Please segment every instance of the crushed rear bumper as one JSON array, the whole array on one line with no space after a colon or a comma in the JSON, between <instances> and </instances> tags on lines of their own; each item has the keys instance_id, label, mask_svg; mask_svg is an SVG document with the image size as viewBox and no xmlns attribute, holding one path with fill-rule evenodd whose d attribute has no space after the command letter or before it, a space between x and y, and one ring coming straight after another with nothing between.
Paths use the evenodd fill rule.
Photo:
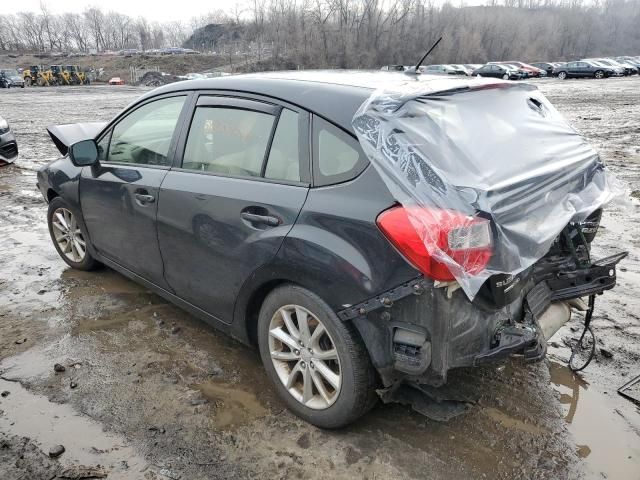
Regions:
<instances>
[{"instance_id":1,"label":"crushed rear bumper","mask_svg":"<svg viewBox=\"0 0 640 480\"><path fill-rule=\"evenodd\" d=\"M531 276L522 290L520 296L500 309L478 298L472 303L452 284L437 286L433 282L421 277L359 304L343 310L337 314L344 321L352 321L361 334L386 389L401 383L413 383L417 385L440 386L446 382L447 372L454 368L474 366L520 354L525 361L539 361L546 355L546 342L571 316L571 309L580 305L577 299L600 294L616 285L616 264L626 256L626 252L593 262L581 268L551 268L542 275Z\"/></svg>"}]
</instances>

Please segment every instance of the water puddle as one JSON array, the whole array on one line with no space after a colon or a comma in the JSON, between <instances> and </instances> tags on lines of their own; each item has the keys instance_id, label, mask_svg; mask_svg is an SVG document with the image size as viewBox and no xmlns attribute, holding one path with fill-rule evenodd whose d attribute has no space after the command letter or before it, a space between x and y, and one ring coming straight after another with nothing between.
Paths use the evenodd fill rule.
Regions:
<instances>
[{"instance_id":1,"label":"water puddle","mask_svg":"<svg viewBox=\"0 0 640 480\"><path fill-rule=\"evenodd\" d=\"M577 453L584 461L590 476L615 479L638 479L640 474L640 436L618 410L613 407L611 398L594 390L579 375L572 372L564 365L550 361L551 384L560 394L560 401L564 410L564 417L575 440L578 448Z\"/></svg>"},{"instance_id":2,"label":"water puddle","mask_svg":"<svg viewBox=\"0 0 640 480\"><path fill-rule=\"evenodd\" d=\"M214 404L215 415L212 422L216 429L226 429L243 424L249 423L254 419L268 415L268 409L264 407L255 394L238 388L236 386L219 382L209 381L194 386L205 398Z\"/></svg>"},{"instance_id":3,"label":"water puddle","mask_svg":"<svg viewBox=\"0 0 640 480\"><path fill-rule=\"evenodd\" d=\"M37 444L46 455L54 445L64 445L65 451L58 459L65 468L80 465L95 467L99 465L109 470L108 478L113 480L122 479L141 478L141 472L147 468L147 463L131 447L127 446L124 439L114 434L105 433L100 425L86 417L77 415L69 405L50 403L46 397L32 394L18 383L0 379L0 391L11 392L0 400L0 429L5 433L29 438Z\"/></svg>"},{"instance_id":4,"label":"water puddle","mask_svg":"<svg viewBox=\"0 0 640 480\"><path fill-rule=\"evenodd\" d=\"M530 423L526 423L523 421L513 417L498 409L494 408L484 408L483 413L493 420L498 422L505 427L511 429L515 429L534 435L540 435L545 433L545 429Z\"/></svg>"}]
</instances>

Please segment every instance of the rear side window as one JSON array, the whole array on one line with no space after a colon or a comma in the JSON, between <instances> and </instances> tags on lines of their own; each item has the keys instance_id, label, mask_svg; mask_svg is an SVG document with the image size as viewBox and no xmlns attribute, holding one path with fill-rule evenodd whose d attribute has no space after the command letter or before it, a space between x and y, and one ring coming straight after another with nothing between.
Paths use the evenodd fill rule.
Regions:
<instances>
[{"instance_id":1,"label":"rear side window","mask_svg":"<svg viewBox=\"0 0 640 480\"><path fill-rule=\"evenodd\" d=\"M297 182L301 180L300 173L300 137L299 126L300 120L298 114L288 109L283 109L280 115L270 151L265 173L266 178L287 180L288 181Z\"/></svg>"},{"instance_id":2,"label":"rear side window","mask_svg":"<svg viewBox=\"0 0 640 480\"><path fill-rule=\"evenodd\" d=\"M275 119L274 115L263 112L233 108L207 107L198 107L195 112L186 145L182 168L238 176L261 176L262 167L269 142Z\"/></svg>"},{"instance_id":3,"label":"rear side window","mask_svg":"<svg viewBox=\"0 0 640 480\"><path fill-rule=\"evenodd\" d=\"M317 186L333 184L343 182L354 178L363 171L368 163L361 149L357 140L336 126L314 115L313 120L313 170L314 184Z\"/></svg>"}]
</instances>

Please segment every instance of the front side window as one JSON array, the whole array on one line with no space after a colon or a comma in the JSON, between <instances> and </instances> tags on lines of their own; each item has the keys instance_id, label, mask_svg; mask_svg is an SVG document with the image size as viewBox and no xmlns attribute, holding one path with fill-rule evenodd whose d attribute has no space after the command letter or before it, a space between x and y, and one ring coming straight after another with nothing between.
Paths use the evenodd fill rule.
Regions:
<instances>
[{"instance_id":1,"label":"front side window","mask_svg":"<svg viewBox=\"0 0 640 480\"><path fill-rule=\"evenodd\" d=\"M107 159L107 155L111 138L112 131L110 129L102 138L102 139L97 142L98 158L98 162L105 162Z\"/></svg>"},{"instance_id":2,"label":"front side window","mask_svg":"<svg viewBox=\"0 0 640 480\"><path fill-rule=\"evenodd\" d=\"M106 160L110 162L166 166L170 164L168 157L171 141L186 97L178 96L157 100L144 105L136 109L122 120L113 128Z\"/></svg>"},{"instance_id":3,"label":"front side window","mask_svg":"<svg viewBox=\"0 0 640 480\"><path fill-rule=\"evenodd\" d=\"M198 107L195 112L187 140L182 167L187 169L240 176L260 176L275 118L272 114L257 111L234 108L214 107Z\"/></svg>"}]
</instances>

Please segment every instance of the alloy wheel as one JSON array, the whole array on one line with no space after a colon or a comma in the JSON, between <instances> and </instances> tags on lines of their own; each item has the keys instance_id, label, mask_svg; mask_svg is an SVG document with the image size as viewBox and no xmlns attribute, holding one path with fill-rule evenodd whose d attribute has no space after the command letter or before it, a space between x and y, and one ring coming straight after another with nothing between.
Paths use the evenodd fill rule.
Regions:
<instances>
[{"instance_id":1,"label":"alloy wheel","mask_svg":"<svg viewBox=\"0 0 640 480\"><path fill-rule=\"evenodd\" d=\"M298 305L286 305L276 311L269 324L269 351L276 373L291 396L308 408L322 410L329 408L338 398L342 382L342 372L339 356L334 342L324 324L308 310Z\"/></svg>"},{"instance_id":2,"label":"alloy wheel","mask_svg":"<svg viewBox=\"0 0 640 480\"><path fill-rule=\"evenodd\" d=\"M79 263L83 261L86 255L86 243L75 217L71 211L65 208L59 208L54 211L52 218L52 225L55 240L61 252L72 262Z\"/></svg>"},{"instance_id":3,"label":"alloy wheel","mask_svg":"<svg viewBox=\"0 0 640 480\"><path fill-rule=\"evenodd\" d=\"M597 71L595 74L595 78L600 79L604 77L604 73L600 71Z\"/></svg>"},{"instance_id":4,"label":"alloy wheel","mask_svg":"<svg viewBox=\"0 0 640 480\"><path fill-rule=\"evenodd\" d=\"M567 75L566 74L565 72L560 72L558 75L559 78L563 80L565 79Z\"/></svg>"}]
</instances>

